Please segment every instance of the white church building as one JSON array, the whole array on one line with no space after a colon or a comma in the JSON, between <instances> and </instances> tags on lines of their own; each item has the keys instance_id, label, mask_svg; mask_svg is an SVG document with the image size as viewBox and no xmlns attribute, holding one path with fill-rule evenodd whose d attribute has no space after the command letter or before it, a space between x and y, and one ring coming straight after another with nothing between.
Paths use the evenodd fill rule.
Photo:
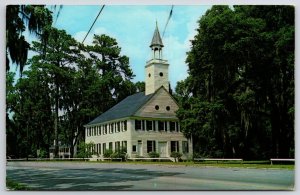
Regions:
<instances>
[{"instance_id":1,"label":"white church building","mask_svg":"<svg viewBox=\"0 0 300 195\"><path fill-rule=\"evenodd\" d=\"M176 100L169 94L169 86L168 73L169 65L167 60L162 59L162 50L164 46L157 26L156 26L150 47L152 51L152 58L145 64L145 92L140 92L127 97L123 100L90 122L85 127L85 143L94 142L94 151L99 157L103 157L105 150L118 151L121 147L126 149L127 155L132 158L137 157L149 157L147 153L154 152L160 153L160 157L170 157L172 152L180 152L183 159L187 158L193 154L192 140L186 138L180 130L180 126L175 112L179 109Z\"/></svg>"}]
</instances>

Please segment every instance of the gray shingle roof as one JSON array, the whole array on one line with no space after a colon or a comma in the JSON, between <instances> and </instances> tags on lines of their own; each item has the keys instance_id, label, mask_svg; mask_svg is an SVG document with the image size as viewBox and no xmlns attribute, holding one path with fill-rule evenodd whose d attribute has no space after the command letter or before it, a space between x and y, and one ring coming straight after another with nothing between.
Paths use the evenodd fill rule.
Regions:
<instances>
[{"instance_id":1,"label":"gray shingle roof","mask_svg":"<svg viewBox=\"0 0 300 195\"><path fill-rule=\"evenodd\" d=\"M126 117L133 116L134 113L142 106L152 97L154 93L153 94L145 95L144 91L127 97L123 100L99 116L86 125L90 125L104 122Z\"/></svg>"},{"instance_id":2,"label":"gray shingle roof","mask_svg":"<svg viewBox=\"0 0 300 195\"><path fill-rule=\"evenodd\" d=\"M157 24L156 23L156 28L154 32L154 33L150 47L155 46L159 46L163 47L164 46L162 42L162 41L158 28Z\"/></svg>"}]
</instances>

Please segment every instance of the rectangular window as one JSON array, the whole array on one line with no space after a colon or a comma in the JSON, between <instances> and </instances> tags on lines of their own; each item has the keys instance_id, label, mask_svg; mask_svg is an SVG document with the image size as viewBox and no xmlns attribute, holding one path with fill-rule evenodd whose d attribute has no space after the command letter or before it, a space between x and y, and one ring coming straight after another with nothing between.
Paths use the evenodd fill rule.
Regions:
<instances>
[{"instance_id":1,"label":"rectangular window","mask_svg":"<svg viewBox=\"0 0 300 195\"><path fill-rule=\"evenodd\" d=\"M155 141L153 140L148 140L147 143L147 153L154 152L156 151L155 145Z\"/></svg>"},{"instance_id":2,"label":"rectangular window","mask_svg":"<svg viewBox=\"0 0 300 195\"><path fill-rule=\"evenodd\" d=\"M158 121L158 130L161 131L165 130L165 125L164 121Z\"/></svg>"},{"instance_id":3,"label":"rectangular window","mask_svg":"<svg viewBox=\"0 0 300 195\"><path fill-rule=\"evenodd\" d=\"M99 142L98 147L98 154L101 154L101 144Z\"/></svg>"},{"instance_id":4,"label":"rectangular window","mask_svg":"<svg viewBox=\"0 0 300 195\"><path fill-rule=\"evenodd\" d=\"M171 132L175 131L176 125L176 123L171 121L170 121L169 125L170 123L170 130Z\"/></svg>"},{"instance_id":5,"label":"rectangular window","mask_svg":"<svg viewBox=\"0 0 300 195\"><path fill-rule=\"evenodd\" d=\"M188 141L182 141L182 152L185 153L189 153L189 150Z\"/></svg>"},{"instance_id":6,"label":"rectangular window","mask_svg":"<svg viewBox=\"0 0 300 195\"><path fill-rule=\"evenodd\" d=\"M142 125L142 121L138 120L135 120L135 130L141 130Z\"/></svg>"},{"instance_id":7,"label":"rectangular window","mask_svg":"<svg viewBox=\"0 0 300 195\"><path fill-rule=\"evenodd\" d=\"M126 119L123 123L123 130L126 131L127 131L127 121Z\"/></svg>"},{"instance_id":8,"label":"rectangular window","mask_svg":"<svg viewBox=\"0 0 300 195\"><path fill-rule=\"evenodd\" d=\"M103 127L102 125L100 126L99 127L99 135L101 135L103 133L101 132Z\"/></svg>"},{"instance_id":9,"label":"rectangular window","mask_svg":"<svg viewBox=\"0 0 300 195\"><path fill-rule=\"evenodd\" d=\"M154 121L146 121L146 126L148 131L151 130L153 130L153 123L152 122Z\"/></svg>"},{"instance_id":10,"label":"rectangular window","mask_svg":"<svg viewBox=\"0 0 300 195\"><path fill-rule=\"evenodd\" d=\"M140 130L145 130L145 121L143 120L141 121L142 125L142 129Z\"/></svg>"},{"instance_id":11,"label":"rectangular window","mask_svg":"<svg viewBox=\"0 0 300 195\"><path fill-rule=\"evenodd\" d=\"M156 121L153 121L153 131L156 131Z\"/></svg>"},{"instance_id":12,"label":"rectangular window","mask_svg":"<svg viewBox=\"0 0 300 195\"><path fill-rule=\"evenodd\" d=\"M118 152L120 151L120 142L118 141L116 142L115 143L115 151Z\"/></svg>"},{"instance_id":13,"label":"rectangular window","mask_svg":"<svg viewBox=\"0 0 300 195\"><path fill-rule=\"evenodd\" d=\"M110 133L113 133L114 131L114 123L110 124Z\"/></svg>"},{"instance_id":14,"label":"rectangular window","mask_svg":"<svg viewBox=\"0 0 300 195\"><path fill-rule=\"evenodd\" d=\"M179 152L179 142L177 141L171 141L171 152Z\"/></svg>"},{"instance_id":15,"label":"rectangular window","mask_svg":"<svg viewBox=\"0 0 300 195\"><path fill-rule=\"evenodd\" d=\"M105 124L104 129L104 134L107 134L107 124Z\"/></svg>"},{"instance_id":16,"label":"rectangular window","mask_svg":"<svg viewBox=\"0 0 300 195\"><path fill-rule=\"evenodd\" d=\"M94 128L93 126L94 132L94 136L98 135L97 134L96 131L97 131L96 127L97 129L96 125Z\"/></svg>"},{"instance_id":17,"label":"rectangular window","mask_svg":"<svg viewBox=\"0 0 300 195\"><path fill-rule=\"evenodd\" d=\"M91 147L91 150L92 154L95 154L95 145L94 143Z\"/></svg>"},{"instance_id":18,"label":"rectangular window","mask_svg":"<svg viewBox=\"0 0 300 195\"><path fill-rule=\"evenodd\" d=\"M113 150L113 142L109 142L109 150Z\"/></svg>"},{"instance_id":19,"label":"rectangular window","mask_svg":"<svg viewBox=\"0 0 300 195\"><path fill-rule=\"evenodd\" d=\"M136 145L133 145L132 148L132 152L136 152Z\"/></svg>"},{"instance_id":20,"label":"rectangular window","mask_svg":"<svg viewBox=\"0 0 300 195\"><path fill-rule=\"evenodd\" d=\"M102 150L104 155L105 151L106 151L106 143L103 143L102 146L103 146L102 149L104 150Z\"/></svg>"},{"instance_id":21,"label":"rectangular window","mask_svg":"<svg viewBox=\"0 0 300 195\"><path fill-rule=\"evenodd\" d=\"M120 132L120 122L117 122L117 132Z\"/></svg>"},{"instance_id":22,"label":"rectangular window","mask_svg":"<svg viewBox=\"0 0 300 195\"><path fill-rule=\"evenodd\" d=\"M176 131L179 132L180 131L181 133L180 129L179 122L176 122Z\"/></svg>"},{"instance_id":23,"label":"rectangular window","mask_svg":"<svg viewBox=\"0 0 300 195\"><path fill-rule=\"evenodd\" d=\"M122 141L122 150L123 148L126 153L127 153L127 141Z\"/></svg>"},{"instance_id":24,"label":"rectangular window","mask_svg":"<svg viewBox=\"0 0 300 195\"><path fill-rule=\"evenodd\" d=\"M167 121L164 122L165 130L166 131L168 131L169 128L168 125L169 122Z\"/></svg>"}]
</instances>

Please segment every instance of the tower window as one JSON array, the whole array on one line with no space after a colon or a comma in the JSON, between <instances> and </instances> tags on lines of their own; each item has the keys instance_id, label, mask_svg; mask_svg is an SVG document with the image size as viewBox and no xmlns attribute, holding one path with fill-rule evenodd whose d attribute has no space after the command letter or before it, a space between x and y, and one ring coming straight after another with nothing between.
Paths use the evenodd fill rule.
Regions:
<instances>
[{"instance_id":1,"label":"tower window","mask_svg":"<svg viewBox=\"0 0 300 195\"><path fill-rule=\"evenodd\" d=\"M151 74L149 72L148 77L151 77Z\"/></svg>"},{"instance_id":2,"label":"tower window","mask_svg":"<svg viewBox=\"0 0 300 195\"><path fill-rule=\"evenodd\" d=\"M170 106L166 106L166 110L169 111L170 111Z\"/></svg>"},{"instance_id":3,"label":"tower window","mask_svg":"<svg viewBox=\"0 0 300 195\"><path fill-rule=\"evenodd\" d=\"M163 74L161 71L159 74L162 78Z\"/></svg>"},{"instance_id":4,"label":"tower window","mask_svg":"<svg viewBox=\"0 0 300 195\"><path fill-rule=\"evenodd\" d=\"M155 107L156 110L159 110L159 106L157 104Z\"/></svg>"}]
</instances>

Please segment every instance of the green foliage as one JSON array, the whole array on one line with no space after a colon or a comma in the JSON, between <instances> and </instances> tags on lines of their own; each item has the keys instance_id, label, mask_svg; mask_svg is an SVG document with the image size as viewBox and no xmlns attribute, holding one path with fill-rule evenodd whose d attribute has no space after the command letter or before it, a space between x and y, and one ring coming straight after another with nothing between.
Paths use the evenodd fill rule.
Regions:
<instances>
[{"instance_id":1,"label":"green foliage","mask_svg":"<svg viewBox=\"0 0 300 195\"><path fill-rule=\"evenodd\" d=\"M39 155L36 157L41 158L47 158L48 154L47 156L47 151L43 149L42 148L39 152Z\"/></svg>"},{"instance_id":2,"label":"green foliage","mask_svg":"<svg viewBox=\"0 0 300 195\"><path fill-rule=\"evenodd\" d=\"M127 152L127 148L125 147L121 147L121 149L120 150L115 152L116 159L117 158L122 158L122 161L126 161L128 157Z\"/></svg>"},{"instance_id":3,"label":"green foliage","mask_svg":"<svg viewBox=\"0 0 300 195\"><path fill-rule=\"evenodd\" d=\"M86 143L84 142L80 142L78 146L78 149L77 158L91 158L93 154L92 150L91 150L94 144L93 142Z\"/></svg>"},{"instance_id":4,"label":"green foliage","mask_svg":"<svg viewBox=\"0 0 300 195\"><path fill-rule=\"evenodd\" d=\"M205 157L239 157L245 159L267 159L273 157L289 157L293 155L288 152L294 150L294 50L295 46L294 7L290 6L234 6L234 10L226 6L213 6L199 21L198 33L194 38L191 49L188 53L186 61L188 65L190 74L187 79L178 83L175 96L180 106L177 113L183 133L188 137L193 137L194 152L198 155Z\"/></svg>"},{"instance_id":5,"label":"green foliage","mask_svg":"<svg viewBox=\"0 0 300 195\"><path fill-rule=\"evenodd\" d=\"M26 26L31 34L32 32L39 37L45 45L45 41L47 38L47 33L44 33L44 28L52 24L52 19L51 12L43 5L8 5L6 11L6 70L9 71L10 67L10 58L12 63L16 63L20 69L20 73L22 74L24 66L26 65L27 57L30 45L25 39L25 37L22 33L26 30Z\"/></svg>"},{"instance_id":6,"label":"green foliage","mask_svg":"<svg viewBox=\"0 0 300 195\"><path fill-rule=\"evenodd\" d=\"M179 162L181 160L182 154L178 152L172 152L171 155L171 157L175 158L175 162Z\"/></svg>"},{"instance_id":7,"label":"green foliage","mask_svg":"<svg viewBox=\"0 0 300 195\"><path fill-rule=\"evenodd\" d=\"M105 158L112 158L112 155L115 153L111 150L108 149L104 151L103 156Z\"/></svg>"},{"instance_id":8,"label":"green foliage","mask_svg":"<svg viewBox=\"0 0 300 195\"><path fill-rule=\"evenodd\" d=\"M156 152L149 152L148 155L150 158L159 158L160 154Z\"/></svg>"},{"instance_id":9,"label":"green foliage","mask_svg":"<svg viewBox=\"0 0 300 195\"><path fill-rule=\"evenodd\" d=\"M6 179L6 188L9 190L13 190L22 191L31 190L30 188L22 184L20 184L16 182L9 179Z\"/></svg>"},{"instance_id":10,"label":"green foliage","mask_svg":"<svg viewBox=\"0 0 300 195\"><path fill-rule=\"evenodd\" d=\"M47 44L41 41L33 42L31 48L36 54L27 62L31 67L23 73L24 77L20 78L14 85L13 73L7 72L7 141L7 149L9 154L13 154L19 157L23 157L29 154L36 154L37 149L48 150L55 140L58 146L58 141L71 146L71 157L73 157L75 145L84 140L85 133L84 129L84 125L100 114L104 112L127 96L136 93L136 85L129 80L134 76L129 66L129 61L128 57L120 55L120 50L115 39L105 35L95 36L94 46L84 46L77 42L63 30L59 30L49 26L43 29L43 33L47 33ZM103 59L96 57L100 55L106 56ZM56 157L59 149L55 148ZM84 51L86 55L81 55Z\"/></svg>"}]
</instances>

